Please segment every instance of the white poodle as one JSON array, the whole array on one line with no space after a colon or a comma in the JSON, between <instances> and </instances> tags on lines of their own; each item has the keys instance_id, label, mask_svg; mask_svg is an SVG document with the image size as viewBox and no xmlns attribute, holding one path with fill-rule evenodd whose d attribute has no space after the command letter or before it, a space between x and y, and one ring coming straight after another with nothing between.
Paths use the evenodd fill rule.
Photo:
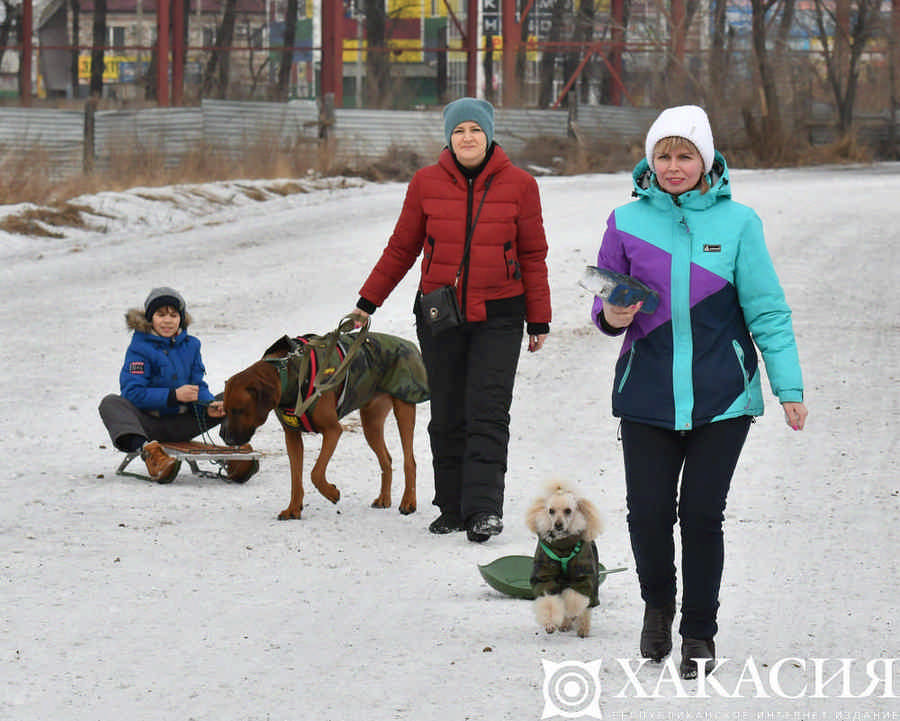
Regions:
<instances>
[{"instance_id":1,"label":"white poodle","mask_svg":"<svg viewBox=\"0 0 900 721\"><path fill-rule=\"evenodd\" d=\"M526 523L529 529L538 536L538 544L535 554L531 583L535 598L535 611L538 622L548 633L570 630L574 624L578 636L586 637L590 630L590 607L597 604L597 595L599 584L599 560L594 540L602 531L602 520L594 504L578 495L573 486L564 482L555 481L548 484L543 495L534 501L526 515Z\"/></svg>"}]
</instances>

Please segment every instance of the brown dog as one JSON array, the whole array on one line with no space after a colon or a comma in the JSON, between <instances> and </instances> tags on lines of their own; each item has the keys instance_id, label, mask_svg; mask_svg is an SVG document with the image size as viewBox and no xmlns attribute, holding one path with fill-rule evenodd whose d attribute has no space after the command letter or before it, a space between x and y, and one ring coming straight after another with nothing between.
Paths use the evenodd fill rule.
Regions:
<instances>
[{"instance_id":1,"label":"brown dog","mask_svg":"<svg viewBox=\"0 0 900 721\"><path fill-rule=\"evenodd\" d=\"M322 434L322 447L311 473L311 480L320 493L335 504L340 498L340 491L326 480L326 469L343 430L339 420L357 408L366 440L377 456L381 472L381 490L371 506L384 509L391 505L392 461L384 440L384 422L389 411L393 408L403 449L405 485L399 509L404 515L416 511L416 467L413 449L416 404L429 399L427 376L419 350L413 343L392 335L369 332L353 354L356 333L339 335L337 345L324 343L325 338L309 335L293 339L285 336L266 350L262 359L227 380L224 392L225 415L219 433L228 445L240 445L248 442L257 428L265 422L270 411L275 410L283 427L291 474L291 495L288 507L279 514L278 519L300 519L303 506L303 432L316 432ZM345 364L347 372L342 384L319 394L314 386L342 366L342 353L349 348L352 355ZM298 400L313 401L299 419L293 412Z\"/></svg>"}]
</instances>

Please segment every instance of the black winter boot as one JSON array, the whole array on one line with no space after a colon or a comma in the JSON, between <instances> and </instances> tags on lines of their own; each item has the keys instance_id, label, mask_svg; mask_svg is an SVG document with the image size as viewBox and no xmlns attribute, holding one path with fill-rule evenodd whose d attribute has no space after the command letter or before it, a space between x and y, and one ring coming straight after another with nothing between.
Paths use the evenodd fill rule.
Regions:
<instances>
[{"instance_id":1,"label":"black winter boot","mask_svg":"<svg viewBox=\"0 0 900 721\"><path fill-rule=\"evenodd\" d=\"M699 665L704 665L706 675L715 667L715 645L713 639L698 639L683 637L682 642L682 658L679 669L682 679L695 679L698 675Z\"/></svg>"},{"instance_id":2,"label":"black winter boot","mask_svg":"<svg viewBox=\"0 0 900 721\"><path fill-rule=\"evenodd\" d=\"M672 628L675 612L675 604L673 602L662 607L656 607L646 604L644 613L643 624L640 639L640 650L642 657L659 662L672 651Z\"/></svg>"},{"instance_id":3,"label":"black winter boot","mask_svg":"<svg viewBox=\"0 0 900 721\"><path fill-rule=\"evenodd\" d=\"M442 512L429 526L429 532L435 534L447 534L464 530L464 525L460 515L446 512Z\"/></svg>"},{"instance_id":4,"label":"black winter boot","mask_svg":"<svg viewBox=\"0 0 900 721\"><path fill-rule=\"evenodd\" d=\"M466 522L467 537L469 541L480 543L487 541L491 536L500 534L503 529L503 523L501 518L497 515L484 512L479 512L472 515Z\"/></svg>"}]
</instances>

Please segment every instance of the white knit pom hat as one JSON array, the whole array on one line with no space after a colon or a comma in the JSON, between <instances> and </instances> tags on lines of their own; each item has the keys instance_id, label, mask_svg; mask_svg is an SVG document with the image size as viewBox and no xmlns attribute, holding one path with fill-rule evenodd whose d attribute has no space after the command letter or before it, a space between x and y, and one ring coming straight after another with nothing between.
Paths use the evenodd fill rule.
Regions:
<instances>
[{"instance_id":1,"label":"white knit pom hat","mask_svg":"<svg viewBox=\"0 0 900 721\"><path fill-rule=\"evenodd\" d=\"M707 113L700 107L695 105L684 105L669 108L663 111L657 118L651 126L646 137L645 148L646 157L651 170L653 170L653 152L656 145L660 140L669 137L677 137L689 140L698 150L704 162L704 169L707 174L712 168L715 152L713 136Z\"/></svg>"}]
</instances>

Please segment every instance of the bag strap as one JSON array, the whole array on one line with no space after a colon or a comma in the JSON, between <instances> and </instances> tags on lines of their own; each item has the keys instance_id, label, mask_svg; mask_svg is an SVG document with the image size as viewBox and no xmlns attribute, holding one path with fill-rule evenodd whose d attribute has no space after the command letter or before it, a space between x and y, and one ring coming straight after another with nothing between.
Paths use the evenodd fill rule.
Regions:
<instances>
[{"instance_id":1,"label":"bag strap","mask_svg":"<svg viewBox=\"0 0 900 721\"><path fill-rule=\"evenodd\" d=\"M488 191L494 176L492 173L485 181L484 191L477 210L471 225L467 230L463 256L455 277L454 284L454 288L457 286L464 267L468 259L471 247L471 243L475 227L479 218Z\"/></svg>"}]
</instances>

